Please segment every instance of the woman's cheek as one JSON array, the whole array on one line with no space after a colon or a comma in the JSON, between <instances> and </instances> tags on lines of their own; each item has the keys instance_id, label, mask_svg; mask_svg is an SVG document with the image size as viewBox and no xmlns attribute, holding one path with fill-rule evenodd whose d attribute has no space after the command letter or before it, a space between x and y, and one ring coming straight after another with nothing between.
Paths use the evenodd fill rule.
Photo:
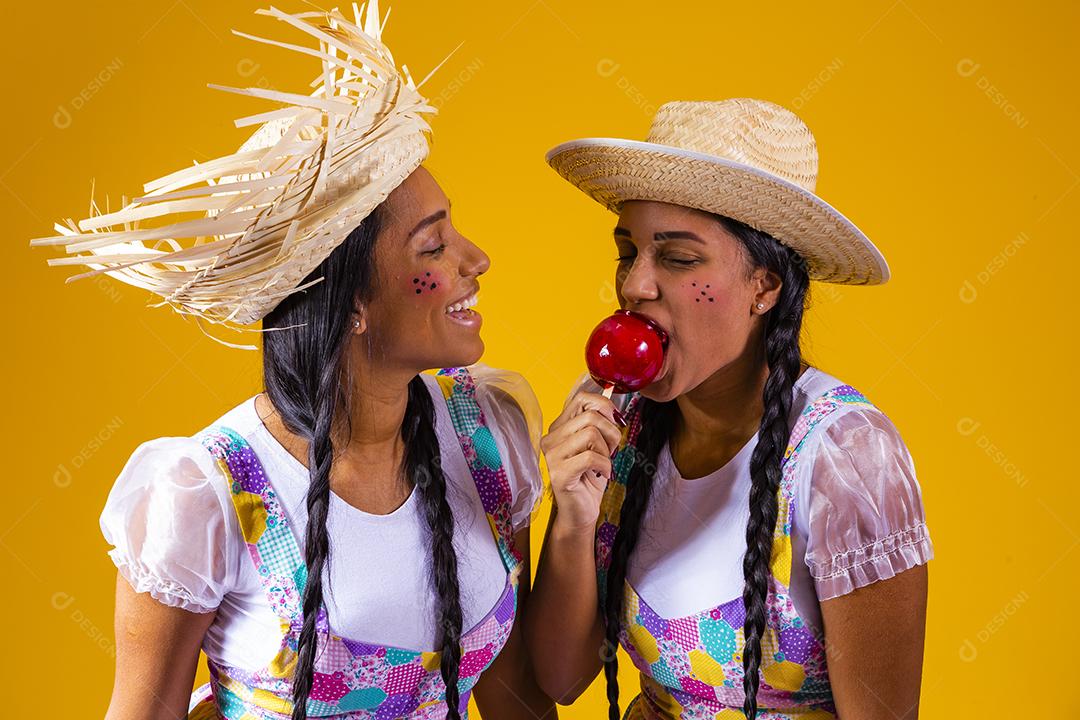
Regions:
<instances>
[{"instance_id":1,"label":"woman's cheek","mask_svg":"<svg viewBox=\"0 0 1080 720\"><path fill-rule=\"evenodd\" d=\"M711 283L695 280L690 282L689 293L690 297L693 298L694 302L700 305L704 305L715 304L716 298L714 291L712 290Z\"/></svg>"},{"instance_id":2,"label":"woman's cheek","mask_svg":"<svg viewBox=\"0 0 1080 720\"><path fill-rule=\"evenodd\" d=\"M413 292L414 296L427 297L437 297L441 295L445 285L440 274L436 271L425 270L412 276L410 287Z\"/></svg>"}]
</instances>

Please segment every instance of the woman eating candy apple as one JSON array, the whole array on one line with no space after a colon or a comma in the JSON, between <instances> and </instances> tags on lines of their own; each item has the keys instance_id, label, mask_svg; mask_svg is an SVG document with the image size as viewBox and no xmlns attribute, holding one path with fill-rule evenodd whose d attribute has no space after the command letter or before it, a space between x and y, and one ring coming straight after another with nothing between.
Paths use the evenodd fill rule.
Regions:
<instances>
[{"instance_id":1,"label":"woman eating candy apple","mask_svg":"<svg viewBox=\"0 0 1080 720\"><path fill-rule=\"evenodd\" d=\"M526 621L526 635L541 687L562 704L572 702L603 669L612 720L620 719L617 649L621 645L640 673L640 687L624 718L888 718L917 716L926 614L927 566L933 551L912 459L894 423L861 392L808 362L800 350L800 333L811 280L853 285L882 284L890 277L883 255L857 227L815 194L818 152L810 131L794 113L769 102L742 98L715 102L670 102L659 109L647 142L585 138L550 150L547 160L561 175L619 216L612 236L619 255L615 276L619 305L662 337L662 361L655 371L643 371L641 343L619 340L624 331L602 324L603 342L588 344L589 370L542 441L555 500Z\"/></svg>"}]
</instances>

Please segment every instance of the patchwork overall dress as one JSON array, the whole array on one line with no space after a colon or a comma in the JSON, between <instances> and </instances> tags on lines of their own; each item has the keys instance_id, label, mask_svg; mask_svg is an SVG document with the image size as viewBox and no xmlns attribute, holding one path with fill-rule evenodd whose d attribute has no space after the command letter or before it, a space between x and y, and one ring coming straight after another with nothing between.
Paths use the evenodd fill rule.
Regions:
<instances>
[{"instance_id":1,"label":"patchwork overall dress","mask_svg":"<svg viewBox=\"0 0 1080 720\"><path fill-rule=\"evenodd\" d=\"M270 604L279 618L282 637L279 651L268 666L252 671L208 661L211 680L193 693L188 717L192 720L227 718L231 720L287 719L292 713L291 688L302 621L301 607L307 572L300 544L255 453L242 437L223 425L205 429L199 437L224 472L247 547ZM335 634L329 626L325 606L317 613L317 646L313 686L307 704L308 717L365 720L445 718L445 686L440 673L440 652L384 646ZM521 555L513 543L510 485L495 441L475 396L475 383L465 368L447 368L436 375L507 573L505 588L492 611L463 635L458 687L460 695L459 711L465 718L472 688L506 643L515 620Z\"/></svg>"},{"instance_id":2,"label":"patchwork overall dress","mask_svg":"<svg viewBox=\"0 0 1080 720\"><path fill-rule=\"evenodd\" d=\"M624 600L619 639L641 674L641 693L632 699L623 720L687 720L743 718L743 628L745 613L741 595L682 618L664 618L657 614L627 581L623 586ZM828 390L808 404L793 427L783 460L767 596L767 626L763 634L757 718L771 720L824 720L837 717L828 676L823 635L798 616L789 591L792 559L791 529L795 510L794 482L798 463L808 438L821 421L845 405L873 405L856 389L843 384ZM613 460L613 476L603 498L596 536L596 560L601 603L606 594L606 575L633 459L640 456L634 445L640 432L640 396L633 396L625 413L628 422L622 444Z\"/></svg>"}]
</instances>

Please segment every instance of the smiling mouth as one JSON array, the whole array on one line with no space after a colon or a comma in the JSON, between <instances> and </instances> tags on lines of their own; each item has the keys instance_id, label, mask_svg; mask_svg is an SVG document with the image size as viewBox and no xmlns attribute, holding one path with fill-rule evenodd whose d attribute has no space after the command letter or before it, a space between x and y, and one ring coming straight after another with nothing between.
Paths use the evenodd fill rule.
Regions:
<instances>
[{"instance_id":1,"label":"smiling mouth","mask_svg":"<svg viewBox=\"0 0 1080 720\"><path fill-rule=\"evenodd\" d=\"M473 332L479 331L482 321L482 317L480 313L471 308L478 303L478 291L471 295L455 303L448 306L445 311L445 315L452 324L459 326Z\"/></svg>"},{"instance_id":2,"label":"smiling mouth","mask_svg":"<svg viewBox=\"0 0 1080 720\"><path fill-rule=\"evenodd\" d=\"M475 313L470 309L478 303L478 293L474 293L468 297L456 303L451 305L446 308L446 313L451 315L457 313Z\"/></svg>"}]
</instances>

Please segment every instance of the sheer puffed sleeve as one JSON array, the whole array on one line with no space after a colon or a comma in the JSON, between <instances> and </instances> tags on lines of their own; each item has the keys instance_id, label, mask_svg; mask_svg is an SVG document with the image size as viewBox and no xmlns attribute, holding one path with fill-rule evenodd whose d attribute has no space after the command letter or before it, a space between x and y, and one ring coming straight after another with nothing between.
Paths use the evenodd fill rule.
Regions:
<instances>
[{"instance_id":1,"label":"sheer puffed sleeve","mask_svg":"<svg viewBox=\"0 0 1080 720\"><path fill-rule=\"evenodd\" d=\"M137 592L147 592L161 603L194 612L209 612L217 608L238 572L237 549L240 533L223 474L208 451L194 437L162 437L143 443L132 454L113 485L100 518L100 526L106 540L114 547L109 554L119 571Z\"/></svg>"},{"instance_id":2,"label":"sheer puffed sleeve","mask_svg":"<svg viewBox=\"0 0 1080 720\"><path fill-rule=\"evenodd\" d=\"M933 558L933 551L913 461L896 428L886 415L874 408L850 408L822 427L817 446L800 469L800 501L808 511L802 514L807 524L806 562L814 581L819 600L823 601L890 577Z\"/></svg>"},{"instance_id":3,"label":"sheer puffed sleeve","mask_svg":"<svg viewBox=\"0 0 1080 720\"><path fill-rule=\"evenodd\" d=\"M511 486L512 504L512 524L515 532L529 525L543 495L544 487L539 465L539 442L542 432L542 414L537 398L525 378L517 372L478 364L468 368L477 385L477 398L492 429Z\"/></svg>"}]
</instances>

